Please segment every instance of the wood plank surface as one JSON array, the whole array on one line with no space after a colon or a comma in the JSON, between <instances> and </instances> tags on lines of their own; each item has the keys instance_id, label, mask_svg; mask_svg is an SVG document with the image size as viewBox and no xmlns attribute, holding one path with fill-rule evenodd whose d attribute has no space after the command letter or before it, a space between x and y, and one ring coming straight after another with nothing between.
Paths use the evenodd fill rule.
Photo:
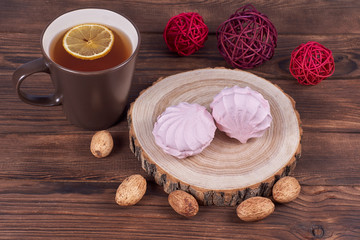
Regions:
<instances>
[{"instance_id":1,"label":"wood plank surface","mask_svg":"<svg viewBox=\"0 0 360 240\"><path fill-rule=\"evenodd\" d=\"M286 34L308 34L312 35L321 34L360 33L360 25L358 12L360 8L360 2L356 0L336 1L329 1L323 0L315 2L304 0L300 0L289 2L285 0L270 1L262 0L249 1L225 0L219 1L215 0L203 1L162 0L150 1L144 0L136 1L126 0L119 2L115 2L111 0L105 0L101 1L95 0L66 0L58 1L54 0L46 1L34 1L13 0L9 1L1 1L0 7L3 11L3 18L9 21L1 23L1 31L22 32L30 33L34 31L41 33L46 24L64 12L75 9L88 7L107 8L124 14L131 18L139 27L142 32L162 32L168 20L173 16L182 12L188 12L195 11L202 15L211 32L215 32L220 24L239 8L246 4L251 3L260 11L267 15L274 24L279 32ZM36 21L28 21L18 16L25 16L29 19L36 19Z\"/></svg>"},{"instance_id":2,"label":"wood plank surface","mask_svg":"<svg viewBox=\"0 0 360 240\"><path fill-rule=\"evenodd\" d=\"M354 239L359 236L360 209L354 210L352 206L360 204L360 192L358 187L340 186L335 187L323 186L304 186L298 200L288 204L276 204L274 214L261 222L253 223L243 223L236 216L235 207L200 206L199 214L190 219L177 215L167 203L166 194L154 184L150 185L144 197L136 206L128 207L117 206L114 202L116 183L88 182L7 181L1 185L0 190L1 197L0 224L1 239L6 235L8 239L35 239L44 238L59 239L63 238L72 239L97 239L135 238L141 239L242 239ZM254 229L263 229L255 232Z\"/></svg>"},{"instance_id":3,"label":"wood plank surface","mask_svg":"<svg viewBox=\"0 0 360 240\"><path fill-rule=\"evenodd\" d=\"M278 45L275 50L275 54L271 61L265 63L249 71L266 78L270 80L286 80L295 83L289 73L289 65L291 52L300 44L311 40L315 40L332 50L334 56L336 67L336 71L329 81L338 80L352 80L360 78L360 70L358 66L360 63L360 58L358 54L360 47L359 35L355 34L321 35L291 35L279 33ZM169 52L163 40L162 34L148 33L141 33L142 41L137 63L134 83L151 83L159 77L163 77L172 74L187 70L208 67L229 67L219 53L215 34L210 34L204 48L195 54L190 56L184 57L177 56L175 53ZM7 70L12 71L22 64L35 59L41 57L40 42L40 33L18 33L6 32L0 36L0 50L2 62L0 68L2 72Z\"/></svg>"},{"instance_id":4,"label":"wood plank surface","mask_svg":"<svg viewBox=\"0 0 360 240\"><path fill-rule=\"evenodd\" d=\"M360 59L358 55L360 48L360 42L358 36L346 35L342 37L337 37L337 43L332 36L321 36L323 44L334 50L336 65L336 70L334 75L329 79L323 81L321 85L310 87L301 87L290 74L288 69L291 52L296 44L306 41L304 36L292 36L284 35L273 59L267 63L249 71L263 77L280 86L286 93L291 95L297 103L297 108L303 120L303 126L324 131L335 131L340 128L348 132L359 131L360 117L358 113L360 109L360 92L358 91L360 84L358 80L360 76ZM207 67L229 67L217 51L215 35L209 37L209 44L197 54L187 57L180 57L168 52L166 46L162 41L162 37L155 34L143 34L143 43L137 63L133 84L128 103L134 101L140 91L146 88L159 78L184 71ZM29 119L30 124L46 125L40 131L52 131L57 126L51 126L53 121L58 120L62 121L61 125L66 125L67 123L61 111L61 107L45 108L34 107L21 102L14 93L11 81L1 81L0 86L0 97L17 104L8 105L6 101L0 101L0 111L7 113L6 119L13 113L15 120L8 123L2 132L10 129L11 124L17 127L11 131L20 130L19 125L16 121L20 116L19 112L27 111L26 116L31 116L34 122ZM32 41L30 46L24 46L22 51L14 42L23 41L28 34L16 34L10 33L0 40L0 46L8 46L0 48L0 52L4 60L1 66L3 76L10 80L13 70L17 67L26 62L40 57L40 49L38 39ZM31 93L43 94L50 93L52 88L50 80L46 74L38 74L25 81L24 88ZM340 41L345 41L344 45L339 48L335 45ZM13 109L15 112L9 112L9 108ZM30 35L34 40L36 35ZM26 117L18 120L25 121ZM336 99L332 96L336 92ZM33 128L34 132L40 130ZM44 120L39 123L39 118ZM29 57L28 52L32 52ZM319 108L323 110L318 112Z\"/></svg>"},{"instance_id":5,"label":"wood plank surface","mask_svg":"<svg viewBox=\"0 0 360 240\"><path fill-rule=\"evenodd\" d=\"M121 181L129 175L138 173L145 175L141 169L141 165L129 149L128 132L111 128L110 131L113 135L115 148L109 157L100 160L93 157L89 149L92 132L81 133L77 132L57 134L48 134L44 133L38 134L31 133L27 134L15 134L1 135L2 156L7 156L1 159L0 179L15 179L22 180L31 179L35 180L104 181ZM297 164L294 174L300 182L309 185L351 185L360 182L358 156L360 141L360 134L348 133L310 132L304 134L302 140L302 156ZM13 160L22 155L22 159ZM327 139L337 139L331 142ZM342 164L345 160L347 164Z\"/></svg>"},{"instance_id":6,"label":"wood plank surface","mask_svg":"<svg viewBox=\"0 0 360 240\"><path fill-rule=\"evenodd\" d=\"M246 1L196 1L142 0L138 1L52 0L9 0L0 2L0 239L360 239L360 58L360 0L313 1L299 0L292 1L278 0L274 1L256 0L251 2L257 9L267 15L276 27L279 35L274 57L266 63L248 71L265 78L278 85L296 101L296 107L301 116L303 132L302 143L302 155L293 174L303 186L299 198L288 204L276 204L274 213L264 220L253 223L242 222L236 215L234 207L201 206L198 215L189 219L176 214L167 203L167 194L142 170L141 165L129 148L128 129L125 111L117 124L109 129L114 138L114 150L108 158L94 159L89 150L91 137L95 133L71 125L65 118L61 107L41 108L22 103L16 95L11 82L11 75L17 67L41 56L40 37L43 30L51 20L67 11L80 8L95 7L105 8L125 14L135 22L141 31L142 42L128 104L134 101L140 92L159 78L189 70L211 67L230 67L218 53L215 33L218 26L238 8L250 2ZM288 71L291 51L300 44L311 40L319 42L333 51L336 68L334 75L315 87L300 86ZM185 11L200 12L211 31L203 49L189 57L180 57L168 51L162 37L163 30L170 17ZM130 174L141 174L148 180L148 188L144 197L135 207L119 207L114 200L116 188ZM39 94L49 94L54 89L47 74L36 74L25 81L23 89L28 92Z\"/></svg>"}]
</instances>

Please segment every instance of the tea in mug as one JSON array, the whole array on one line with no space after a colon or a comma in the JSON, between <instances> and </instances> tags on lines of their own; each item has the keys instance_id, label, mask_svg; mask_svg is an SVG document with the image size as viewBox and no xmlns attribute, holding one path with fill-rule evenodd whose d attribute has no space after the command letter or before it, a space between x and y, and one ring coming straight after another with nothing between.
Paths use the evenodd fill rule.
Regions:
<instances>
[{"instance_id":1,"label":"tea in mug","mask_svg":"<svg viewBox=\"0 0 360 240\"><path fill-rule=\"evenodd\" d=\"M113 29L109 28L113 34L114 38L114 41L110 51L105 56L92 60L84 60L73 56L64 49L63 43L63 39L66 34L66 31L60 34L54 38L50 46L50 56L54 62L66 68L77 71L98 71L108 69L116 66L127 60L131 56L132 52L132 45L129 38L126 34L121 31L117 29Z\"/></svg>"}]
</instances>

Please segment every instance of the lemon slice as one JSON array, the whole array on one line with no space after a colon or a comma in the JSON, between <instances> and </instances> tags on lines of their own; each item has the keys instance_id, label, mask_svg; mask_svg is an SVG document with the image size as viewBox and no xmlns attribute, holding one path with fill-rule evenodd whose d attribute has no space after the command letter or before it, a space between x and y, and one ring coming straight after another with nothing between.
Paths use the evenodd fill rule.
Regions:
<instances>
[{"instance_id":1,"label":"lemon slice","mask_svg":"<svg viewBox=\"0 0 360 240\"><path fill-rule=\"evenodd\" d=\"M77 58L85 60L92 60L97 59L103 57L110 52L111 49L114 42L114 36L111 30L106 27L102 25L96 24L82 24L74 27L69 30L65 35L63 39L63 46L68 53Z\"/></svg>"}]
</instances>

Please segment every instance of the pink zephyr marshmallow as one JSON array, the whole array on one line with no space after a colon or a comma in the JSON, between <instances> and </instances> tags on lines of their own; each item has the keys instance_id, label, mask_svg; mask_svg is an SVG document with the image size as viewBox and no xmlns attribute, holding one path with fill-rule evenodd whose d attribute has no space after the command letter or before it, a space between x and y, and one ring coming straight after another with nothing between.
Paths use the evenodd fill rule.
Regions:
<instances>
[{"instance_id":1,"label":"pink zephyr marshmallow","mask_svg":"<svg viewBox=\"0 0 360 240\"><path fill-rule=\"evenodd\" d=\"M154 125L154 128L152 132L155 139L156 144L163 149L163 151L173 156L181 159L190 156L192 156L201 152L210 144L214 137L216 129L216 126L212 117L205 107L195 103L193 105L186 102L182 102L177 105L168 107L157 119Z\"/></svg>"},{"instance_id":2,"label":"pink zephyr marshmallow","mask_svg":"<svg viewBox=\"0 0 360 240\"><path fill-rule=\"evenodd\" d=\"M212 110L212 115L215 120L217 127L224 132L230 137L238 140L242 143L246 143L251 138L261 137L270 126L272 119L269 102L258 92L253 90L249 87L241 88L238 85L233 87L224 89L214 97L213 102L209 105Z\"/></svg>"}]
</instances>

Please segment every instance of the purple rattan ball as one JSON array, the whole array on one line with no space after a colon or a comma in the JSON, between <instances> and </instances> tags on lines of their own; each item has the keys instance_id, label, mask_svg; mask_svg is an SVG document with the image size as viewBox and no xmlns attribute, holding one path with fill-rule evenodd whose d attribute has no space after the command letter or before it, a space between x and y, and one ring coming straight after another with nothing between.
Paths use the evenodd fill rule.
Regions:
<instances>
[{"instance_id":1,"label":"purple rattan ball","mask_svg":"<svg viewBox=\"0 0 360 240\"><path fill-rule=\"evenodd\" d=\"M257 11L254 6L250 5L250 4L240 8L227 20L220 25L216 34L218 42L218 48L221 54L229 64L236 68L249 69L259 65L272 58L274 54L274 50L277 44L277 32L274 26L267 17L267 16Z\"/></svg>"}]
</instances>

